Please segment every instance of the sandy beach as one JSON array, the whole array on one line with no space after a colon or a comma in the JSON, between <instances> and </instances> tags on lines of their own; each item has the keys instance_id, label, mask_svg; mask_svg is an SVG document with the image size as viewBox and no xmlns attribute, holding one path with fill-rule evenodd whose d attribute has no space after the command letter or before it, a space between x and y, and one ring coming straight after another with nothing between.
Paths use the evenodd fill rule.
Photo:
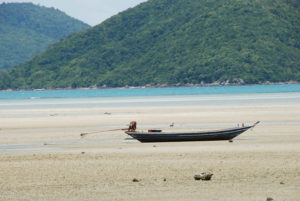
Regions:
<instances>
[{"instance_id":1,"label":"sandy beach","mask_svg":"<svg viewBox=\"0 0 300 201\"><path fill-rule=\"evenodd\" d=\"M267 104L255 105L248 104L235 106L231 105L199 105L135 107L73 108L0 109L0 201L15 200L157 200L226 200L230 201L251 200L255 201L265 200L269 197L280 201L298 200L300 195L299 191L300 181L300 103L282 104ZM140 143L132 139L121 131L95 134L80 138L80 133L125 127L131 120L136 120L140 129L152 128L174 129L178 130L189 129L193 130L200 129L223 128L235 126L242 123L250 124L260 120L261 124L238 137L231 143L227 141L159 143ZM194 181L194 175L203 172L212 172L214 177L209 181ZM173 121L175 125L174 128L168 127ZM132 182L135 177L140 182Z\"/></svg>"}]
</instances>

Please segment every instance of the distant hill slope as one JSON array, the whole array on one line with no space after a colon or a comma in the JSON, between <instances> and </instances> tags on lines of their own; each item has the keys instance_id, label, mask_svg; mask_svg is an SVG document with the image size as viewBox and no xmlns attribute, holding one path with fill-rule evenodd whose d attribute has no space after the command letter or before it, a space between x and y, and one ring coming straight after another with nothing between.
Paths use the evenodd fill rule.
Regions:
<instances>
[{"instance_id":1,"label":"distant hill slope","mask_svg":"<svg viewBox=\"0 0 300 201\"><path fill-rule=\"evenodd\" d=\"M13 67L22 63L46 49L51 44L73 33L89 28L89 25L68 16L64 13L56 9L43 7L31 4L32 3L2 3L0 6L0 69Z\"/></svg>"},{"instance_id":2,"label":"distant hill slope","mask_svg":"<svg viewBox=\"0 0 300 201\"><path fill-rule=\"evenodd\" d=\"M225 1L211 0L151 0L115 16L107 20L103 23L86 31L75 34L51 46L44 52L25 64L1 74L0 88L46 88L104 86L117 87L126 85L133 86L163 84L190 83L235 82L256 83L269 81L274 82L293 80L300 81L300 0L229 0Z\"/></svg>"}]
</instances>

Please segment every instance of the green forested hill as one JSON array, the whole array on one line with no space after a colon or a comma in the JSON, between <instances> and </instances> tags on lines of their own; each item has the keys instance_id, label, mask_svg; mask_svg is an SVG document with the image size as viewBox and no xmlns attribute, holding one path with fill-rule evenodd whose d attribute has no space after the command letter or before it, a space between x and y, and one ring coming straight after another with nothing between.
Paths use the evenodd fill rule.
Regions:
<instances>
[{"instance_id":1,"label":"green forested hill","mask_svg":"<svg viewBox=\"0 0 300 201\"><path fill-rule=\"evenodd\" d=\"M107 86L114 87L127 85L132 86L139 86L149 84L173 84L225 82L240 82L251 83L288 81L292 80L300 81L300 0L228 0L224 1L212 0L149 0L149 1L119 14L109 19L103 23L86 31L74 34L51 46L47 50L30 61L22 65L1 74L0 88L47 88L70 87Z\"/></svg>"},{"instance_id":2,"label":"green forested hill","mask_svg":"<svg viewBox=\"0 0 300 201\"><path fill-rule=\"evenodd\" d=\"M46 49L51 44L72 33L80 31L89 27L89 25L68 16L64 13L53 8L48 8L35 5L28 3L4 3L0 5L0 69L12 67L22 63Z\"/></svg>"}]
</instances>

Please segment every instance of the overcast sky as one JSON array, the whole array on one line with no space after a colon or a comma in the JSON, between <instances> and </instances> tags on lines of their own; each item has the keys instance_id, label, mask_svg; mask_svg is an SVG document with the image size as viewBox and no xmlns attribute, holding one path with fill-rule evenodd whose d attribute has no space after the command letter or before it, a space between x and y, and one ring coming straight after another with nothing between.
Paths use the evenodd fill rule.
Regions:
<instances>
[{"instance_id":1,"label":"overcast sky","mask_svg":"<svg viewBox=\"0 0 300 201\"><path fill-rule=\"evenodd\" d=\"M78 19L93 26L100 23L106 19L128 8L133 7L140 3L148 0L0 0L0 3L7 2L5 3L12 2L30 2L44 6L49 7L53 7L58 9L64 12L69 15Z\"/></svg>"}]
</instances>

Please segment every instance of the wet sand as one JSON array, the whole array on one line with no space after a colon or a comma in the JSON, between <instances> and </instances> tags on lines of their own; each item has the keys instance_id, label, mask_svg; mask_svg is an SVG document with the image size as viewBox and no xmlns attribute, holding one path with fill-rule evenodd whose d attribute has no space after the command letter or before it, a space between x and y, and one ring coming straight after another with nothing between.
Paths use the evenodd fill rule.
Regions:
<instances>
[{"instance_id":1,"label":"wet sand","mask_svg":"<svg viewBox=\"0 0 300 201\"><path fill-rule=\"evenodd\" d=\"M300 172L300 104L275 105L266 103L262 105L246 105L234 106L230 105L206 106L128 107L94 108L87 108L19 109L0 110L0 190L0 200L136 200L256 200L266 200L267 196L277 200L299 200ZM140 128L188 129L192 130L231 127L244 122L248 124L261 120L261 124L238 137L231 143L227 141L200 142L150 143L143 144L131 139L121 131L95 134L81 139L80 133L85 132L126 127L131 120L136 120ZM195 181L193 175L209 171L214 174L211 181ZM132 182L132 178L137 178L140 182ZM176 124L174 128L167 126L172 123Z\"/></svg>"}]
</instances>

